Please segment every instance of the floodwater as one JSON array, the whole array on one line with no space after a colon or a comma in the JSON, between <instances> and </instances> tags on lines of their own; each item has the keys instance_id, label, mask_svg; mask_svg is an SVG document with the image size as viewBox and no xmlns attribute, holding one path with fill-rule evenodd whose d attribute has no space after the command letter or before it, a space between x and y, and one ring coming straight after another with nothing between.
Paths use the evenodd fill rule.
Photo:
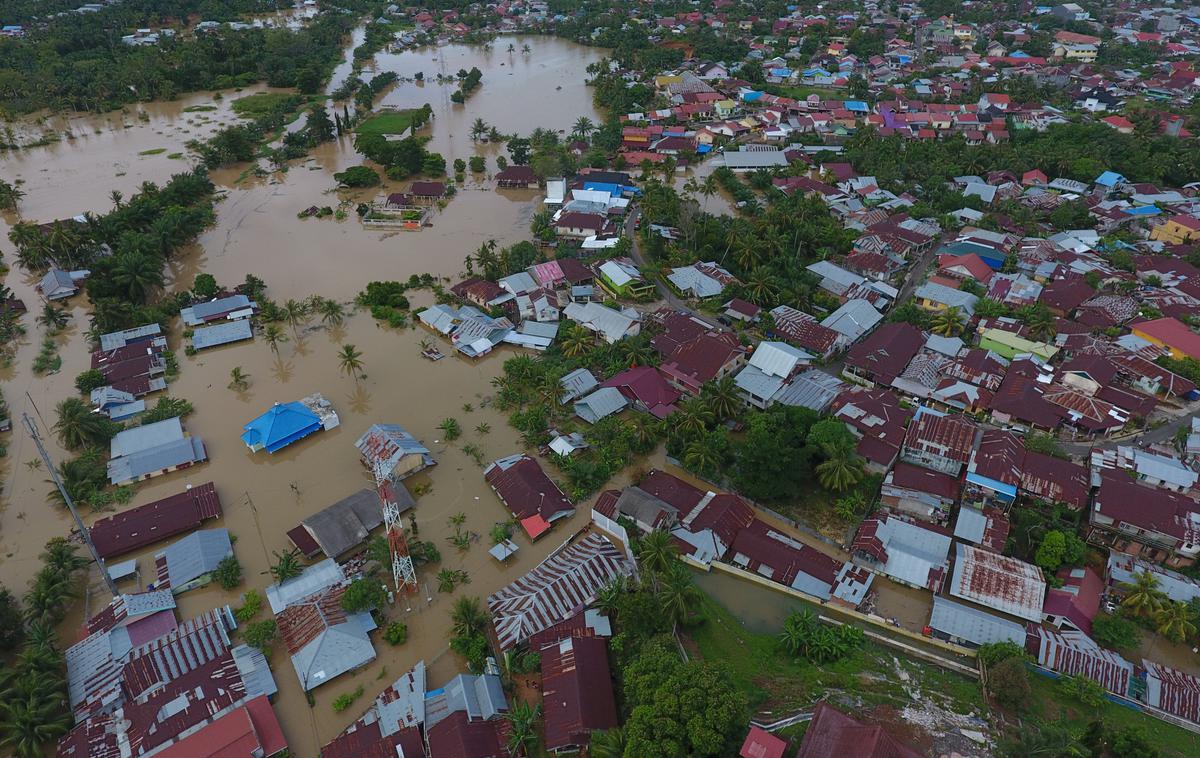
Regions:
<instances>
[{"instance_id":1,"label":"floodwater","mask_svg":"<svg viewBox=\"0 0 1200 758\"><path fill-rule=\"evenodd\" d=\"M434 541L444 557L440 565L418 569L424 590L412 600L399 599L388 614L409 624L409 642L395 649L379 639L377 663L318 688L310 708L280 642L270 658L280 692L276 706L294 754L309 756L358 716L382 688L422 657L431 668L431 683L446 681L463 666L447 648L450 598L437 593L433 577L439 568L464 568L473 580L455 594L485 597L532 567L588 521L589 503L536 544L519 535L520 552L503 567L487 555L489 529L508 515L482 478L482 467L462 449L475 444L484 462L521 450L517 434L485 400L510 348L474 364L452 355L434 364L419 356L420 329L393 330L359 312L335 330L310 323L274 354L260 339L185 357L177 324L171 338L182 368L168 394L188 399L196 408L184 426L205 441L210 462L140 484L131 505L139 505L214 480L225 507L221 525L232 531L246 580L235 593L209 587L179 596L179 617L188 618L221 603L237 604L244 589L266 587L273 553L291 547L284 533L301 519L370 483L352 443L372 422L400 423L431 447L439 465L409 483L430 485L415 509L420 538ZM462 270L464 257L490 238L505 246L528 238L528 222L541 203L535 191L496 191L487 177L471 177L425 230L416 233L367 231L354 220L298 220L295 214L310 206L357 202L407 186L393 181L374 191L338 192L331 174L363 160L344 137L280 174L244 179L245 166L214 173L214 181L225 190L216 225L167 266L168 289L187 289L198 272L211 272L222 285L235 285L250 272L266 280L269 296L278 301L316 294L349 303L368 281L426 273L450 277ZM569 130L581 114L600 121L584 83L584 68L603 53L552 37L516 37L514 45L530 44L531 55L503 53L503 38L491 51L455 45L379 56L378 71L393 67L406 77L423 70L429 82L397 84L386 96L387 103L404 107L430 102L436 116L426 131L447 160L484 153L491 173L499 146L471 144L468 128L477 116L505 131ZM145 181L161 182L187 167L184 143L234 121L229 105L236 95L265 90L258 87L137 106L104 116L46 119L54 131L72 130L74 139L0 156L0 176L24 181L21 217L40 222L110 208L112 189L130 196ZM70 533L69 517L46 499L50 486L33 444L19 424L7 437L8 456L0 460L0 574L5 585L21 593L39 567L38 554L48 538ZM31 308L14 362L0 377L13 417L27 411L38 420L56 462L68 457L50 433L56 403L74 394L73 378L88 367L86 299L69 301L72 323L57 339L64 366L49 377L35 377L29 368L42 340L36 277L15 267L4 280ZM319 391L338 409L342 427L318 434L274 455L249 452L238 438L244 424L276 402L289 401ZM454 85L433 82L436 73L474 67L485 71L482 86L463 106L449 103ZM78 603L60 633L72 641L83 618L108 602L102 583L93 569L87 603ZM367 377L358 381L340 372L335 354L347 342L363 352ZM450 515L466 513L466 529L480 538L463 554L447 542ZM153 580L153 556L161 544L136 553L142 577L121 587L126 592ZM362 685L366 694L342 714L333 713L331 700ZM450 445L436 428L448 416L460 421L464 436ZM239 365L252 379L244 394L227 389L230 370ZM17 216L0 215L0 249L14 262L7 235ZM660 452L633 471L664 463ZM429 303L428 293L416 293L413 305ZM104 514L83 514L89 524Z\"/></svg>"}]
</instances>

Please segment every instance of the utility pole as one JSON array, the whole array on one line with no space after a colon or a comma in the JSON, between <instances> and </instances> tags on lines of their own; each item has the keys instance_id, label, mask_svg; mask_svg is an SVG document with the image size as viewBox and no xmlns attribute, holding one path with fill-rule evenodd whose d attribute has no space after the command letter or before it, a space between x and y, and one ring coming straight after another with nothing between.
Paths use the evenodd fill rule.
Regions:
<instances>
[{"instance_id":1,"label":"utility pole","mask_svg":"<svg viewBox=\"0 0 1200 758\"><path fill-rule=\"evenodd\" d=\"M39 451L42 459L53 481L63 498L75 522L77 528L99 569L102 577L114 598L119 595L115 582L109 574L104 561L99 554L91 538L88 530L84 525L79 515L73 500L67 491L49 454L44 445L36 424L27 413L23 412L22 416L23 422Z\"/></svg>"}]
</instances>

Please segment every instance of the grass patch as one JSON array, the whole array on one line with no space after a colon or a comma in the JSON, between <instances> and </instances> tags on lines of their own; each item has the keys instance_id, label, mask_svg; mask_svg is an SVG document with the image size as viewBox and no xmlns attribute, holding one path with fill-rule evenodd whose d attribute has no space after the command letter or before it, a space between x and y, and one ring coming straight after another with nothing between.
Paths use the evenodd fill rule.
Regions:
<instances>
[{"instance_id":1,"label":"grass patch","mask_svg":"<svg viewBox=\"0 0 1200 758\"><path fill-rule=\"evenodd\" d=\"M746 693L752 705L781 713L804 709L832 694L843 693L865 704L901 707L912 702L910 683L921 689L924 697L936 699L943 707L965 714L986 712L978 682L900 656L867 641L862 647L839 661L819 667L784 653L773 635L750 632L725 608L705 593L697 609L702 622L686 631L700 657L724 666L735 687ZM897 663L909 678L906 684L897 673Z\"/></svg>"},{"instance_id":2,"label":"grass patch","mask_svg":"<svg viewBox=\"0 0 1200 758\"><path fill-rule=\"evenodd\" d=\"M174 153L170 153L167 157L174 160L179 160L184 158L184 154L180 152L176 152Z\"/></svg>"},{"instance_id":3,"label":"grass patch","mask_svg":"<svg viewBox=\"0 0 1200 758\"><path fill-rule=\"evenodd\" d=\"M218 106L208 105L194 105L183 108L183 112L187 113L204 112L214 111L218 110Z\"/></svg>"},{"instance_id":4,"label":"grass patch","mask_svg":"<svg viewBox=\"0 0 1200 758\"><path fill-rule=\"evenodd\" d=\"M293 93L283 92L264 92L249 95L238 98L232 103L232 109L240 118L253 119L265 116L283 107L297 96Z\"/></svg>"},{"instance_id":5,"label":"grass patch","mask_svg":"<svg viewBox=\"0 0 1200 758\"><path fill-rule=\"evenodd\" d=\"M403 110L394 112L379 113L371 116L359 124L356 131L361 134L403 134L411 127L413 110Z\"/></svg>"},{"instance_id":6,"label":"grass patch","mask_svg":"<svg viewBox=\"0 0 1200 758\"><path fill-rule=\"evenodd\" d=\"M168 150L165 148L155 148L142 151L137 154L140 156L149 156L163 154Z\"/></svg>"},{"instance_id":7,"label":"grass patch","mask_svg":"<svg viewBox=\"0 0 1200 758\"><path fill-rule=\"evenodd\" d=\"M1097 708L1070 701L1065 701L1056 681L1031 671L1030 682L1032 690L1030 713L1042 721L1054 721L1062 717L1075 729L1082 730L1099 717L1112 729L1135 727L1152 736L1155 745L1165 753L1179 758L1200 755L1200 736L1142 713L1106 700L1103 705Z\"/></svg>"},{"instance_id":8,"label":"grass patch","mask_svg":"<svg viewBox=\"0 0 1200 758\"><path fill-rule=\"evenodd\" d=\"M791 86L767 84L759 89L770 94L800 100L814 94L818 95L823 99L833 99L842 100L849 96L846 91L814 86L803 85Z\"/></svg>"}]
</instances>

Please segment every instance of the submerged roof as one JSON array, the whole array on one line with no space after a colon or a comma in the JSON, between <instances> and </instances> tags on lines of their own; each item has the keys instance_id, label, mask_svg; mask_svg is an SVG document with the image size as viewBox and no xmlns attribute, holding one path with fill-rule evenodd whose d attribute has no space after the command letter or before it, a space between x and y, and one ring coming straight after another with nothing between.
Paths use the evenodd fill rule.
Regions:
<instances>
[{"instance_id":1,"label":"submerged roof","mask_svg":"<svg viewBox=\"0 0 1200 758\"><path fill-rule=\"evenodd\" d=\"M241 439L253 449L265 448L271 454L320 429L321 425L319 417L305 405L297 401L287 403L277 404L257 418L245 425Z\"/></svg>"}]
</instances>

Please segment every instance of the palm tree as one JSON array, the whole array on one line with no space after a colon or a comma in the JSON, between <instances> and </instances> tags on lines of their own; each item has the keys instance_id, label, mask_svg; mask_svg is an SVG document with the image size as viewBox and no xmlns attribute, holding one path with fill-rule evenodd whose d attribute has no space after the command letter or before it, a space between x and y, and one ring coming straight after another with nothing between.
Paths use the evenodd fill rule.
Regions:
<instances>
[{"instance_id":1,"label":"palm tree","mask_svg":"<svg viewBox=\"0 0 1200 758\"><path fill-rule=\"evenodd\" d=\"M766 305L775 299L779 292L779 282L765 267L759 266L751 271L745 285L745 294L750 301L758 305Z\"/></svg>"},{"instance_id":2,"label":"palm tree","mask_svg":"<svg viewBox=\"0 0 1200 758\"><path fill-rule=\"evenodd\" d=\"M705 432L709 423L713 421L713 413L705 403L699 398L692 398L681 403L677 412L672 415L671 422L676 431L685 437L695 437Z\"/></svg>"},{"instance_id":3,"label":"palm tree","mask_svg":"<svg viewBox=\"0 0 1200 758\"><path fill-rule=\"evenodd\" d=\"M119 257L111 273L111 280L126 292L130 301L137 303L144 303L149 292L163 284L162 265L160 261L142 253L128 253Z\"/></svg>"},{"instance_id":4,"label":"palm tree","mask_svg":"<svg viewBox=\"0 0 1200 758\"><path fill-rule=\"evenodd\" d=\"M322 322L327 326L340 326L343 322L345 314L345 310L341 303L331 299L322 298L318 304L317 309L321 317Z\"/></svg>"},{"instance_id":5,"label":"palm tree","mask_svg":"<svg viewBox=\"0 0 1200 758\"><path fill-rule=\"evenodd\" d=\"M576 121L571 132L572 136L585 140L597 129L591 119L585 116L580 116Z\"/></svg>"},{"instance_id":6,"label":"palm tree","mask_svg":"<svg viewBox=\"0 0 1200 758\"><path fill-rule=\"evenodd\" d=\"M300 575L303 570L303 566L299 559L299 550L293 549L283 553L277 551L273 553L277 562L271 566L270 571L278 584Z\"/></svg>"},{"instance_id":7,"label":"palm tree","mask_svg":"<svg viewBox=\"0 0 1200 758\"><path fill-rule=\"evenodd\" d=\"M571 329L561 342L561 348L564 355L573 358L584 355L590 351L593 345L593 338L592 333L583 327L577 326Z\"/></svg>"},{"instance_id":8,"label":"palm tree","mask_svg":"<svg viewBox=\"0 0 1200 758\"><path fill-rule=\"evenodd\" d=\"M836 451L834 455L816 467L818 480L822 487L835 492L844 491L861 480L864 474L862 459L852 453L845 451Z\"/></svg>"},{"instance_id":9,"label":"palm tree","mask_svg":"<svg viewBox=\"0 0 1200 758\"><path fill-rule=\"evenodd\" d=\"M1138 616L1145 617L1154 617L1162 608L1166 596L1161 590L1158 578L1149 571L1143 571L1135 576L1135 580L1131 583L1120 583L1119 588L1126 594L1121 605Z\"/></svg>"},{"instance_id":10,"label":"palm tree","mask_svg":"<svg viewBox=\"0 0 1200 758\"><path fill-rule=\"evenodd\" d=\"M590 758L624 758L626 747L626 740L622 727L619 726L605 730L592 732L589 750Z\"/></svg>"},{"instance_id":11,"label":"palm tree","mask_svg":"<svg viewBox=\"0 0 1200 758\"><path fill-rule=\"evenodd\" d=\"M663 612L671 619L673 626L688 620L699 598L699 592L686 568L681 563L675 563L665 576L658 593L658 599Z\"/></svg>"},{"instance_id":12,"label":"palm tree","mask_svg":"<svg viewBox=\"0 0 1200 758\"><path fill-rule=\"evenodd\" d=\"M303 323L307 318L309 313L309 309L306 303L299 302L294 299L288 299L283 306L281 310L282 319L289 324L293 331L293 335L298 339L298 334L297 329L299 324Z\"/></svg>"},{"instance_id":13,"label":"palm tree","mask_svg":"<svg viewBox=\"0 0 1200 758\"><path fill-rule=\"evenodd\" d=\"M649 450L657 442L659 434L659 425L639 414L629 420L628 425L633 443L638 450Z\"/></svg>"},{"instance_id":14,"label":"palm tree","mask_svg":"<svg viewBox=\"0 0 1200 758\"><path fill-rule=\"evenodd\" d=\"M26 194L15 186L5 181L0 180L0 210L16 211L18 202Z\"/></svg>"},{"instance_id":15,"label":"palm tree","mask_svg":"<svg viewBox=\"0 0 1200 758\"><path fill-rule=\"evenodd\" d=\"M594 605L599 612L611 619L615 617L622 595L626 589L626 584L623 576L618 576L598 589Z\"/></svg>"},{"instance_id":16,"label":"palm tree","mask_svg":"<svg viewBox=\"0 0 1200 758\"><path fill-rule=\"evenodd\" d=\"M71 720L54 688L31 686L29 692L23 697L8 699L0 703L0 746L10 749L17 758L41 758L45 745L54 741L68 730Z\"/></svg>"},{"instance_id":17,"label":"palm tree","mask_svg":"<svg viewBox=\"0 0 1200 758\"><path fill-rule=\"evenodd\" d=\"M56 407L57 419L53 427L64 447L70 450L76 450L91 444L98 444L106 442L112 437L112 426L106 418L92 411L84 401L76 396L59 402Z\"/></svg>"},{"instance_id":18,"label":"palm tree","mask_svg":"<svg viewBox=\"0 0 1200 758\"><path fill-rule=\"evenodd\" d=\"M511 755L527 755L537 744L538 740L536 726L540 713L540 705L530 705L525 702L518 702L503 716L508 723L510 731L507 746Z\"/></svg>"},{"instance_id":19,"label":"palm tree","mask_svg":"<svg viewBox=\"0 0 1200 758\"><path fill-rule=\"evenodd\" d=\"M274 323L268 323L263 332L263 337L273 352L278 356L278 345L289 341L289 339L278 324Z\"/></svg>"},{"instance_id":20,"label":"palm tree","mask_svg":"<svg viewBox=\"0 0 1200 758\"><path fill-rule=\"evenodd\" d=\"M481 117L477 117L473 123L470 131L471 139L474 141L478 141L488 134L489 126Z\"/></svg>"},{"instance_id":21,"label":"palm tree","mask_svg":"<svg viewBox=\"0 0 1200 758\"><path fill-rule=\"evenodd\" d=\"M462 431L460 423L455 418L447 417L438 425L438 429L443 432L444 438L451 442L461 436Z\"/></svg>"},{"instance_id":22,"label":"palm tree","mask_svg":"<svg viewBox=\"0 0 1200 758\"><path fill-rule=\"evenodd\" d=\"M65 309L57 307L51 303L47 302L38 318L38 323L46 327L52 332L56 332L66 327L69 317L69 315Z\"/></svg>"},{"instance_id":23,"label":"palm tree","mask_svg":"<svg viewBox=\"0 0 1200 758\"><path fill-rule=\"evenodd\" d=\"M338 360L341 371L351 375L357 384L361 374L364 364L362 358L362 353L352 344L343 344L338 354Z\"/></svg>"},{"instance_id":24,"label":"palm tree","mask_svg":"<svg viewBox=\"0 0 1200 758\"><path fill-rule=\"evenodd\" d=\"M961 319L961 313L958 307L948 307L935 314L932 320L931 328L934 333L942 336L949 337L957 336L962 331L963 327Z\"/></svg>"},{"instance_id":25,"label":"palm tree","mask_svg":"<svg viewBox=\"0 0 1200 758\"><path fill-rule=\"evenodd\" d=\"M1170 602L1155 613L1156 632L1177 643L1181 643L1193 637L1197 631L1196 619L1191 607L1187 604L1180 602Z\"/></svg>"},{"instance_id":26,"label":"palm tree","mask_svg":"<svg viewBox=\"0 0 1200 758\"><path fill-rule=\"evenodd\" d=\"M702 475L708 475L716 471L722 463L722 457L717 449L705 439L701 438L689 443L683 451L683 462L688 469Z\"/></svg>"},{"instance_id":27,"label":"palm tree","mask_svg":"<svg viewBox=\"0 0 1200 758\"><path fill-rule=\"evenodd\" d=\"M702 389L702 395L717 420L725 420L736 416L742 405L737 386L732 376L724 376L717 380L708 382Z\"/></svg>"},{"instance_id":28,"label":"palm tree","mask_svg":"<svg viewBox=\"0 0 1200 758\"><path fill-rule=\"evenodd\" d=\"M637 552L637 557L642 567L653 574L665 573L677 558L677 549L671 535L665 530L657 529L642 537Z\"/></svg>"},{"instance_id":29,"label":"palm tree","mask_svg":"<svg viewBox=\"0 0 1200 758\"><path fill-rule=\"evenodd\" d=\"M110 199L112 200L114 208L119 210L122 206L123 202L123 193L118 190L112 190L110 193Z\"/></svg>"},{"instance_id":30,"label":"palm tree","mask_svg":"<svg viewBox=\"0 0 1200 758\"><path fill-rule=\"evenodd\" d=\"M451 615L452 629L455 636L461 637L481 633L486 627L490 620L488 612L484 611L478 598L472 597L460 597L453 603Z\"/></svg>"},{"instance_id":31,"label":"palm tree","mask_svg":"<svg viewBox=\"0 0 1200 758\"><path fill-rule=\"evenodd\" d=\"M230 371L231 380L227 388L241 392L246 390L249 385L250 375L243 370L241 366L236 366Z\"/></svg>"},{"instance_id":32,"label":"palm tree","mask_svg":"<svg viewBox=\"0 0 1200 758\"><path fill-rule=\"evenodd\" d=\"M1057 331L1053 315L1045 305L1036 304L1021 308L1018 312L1018 316L1023 322L1032 338L1038 340L1047 340L1053 338Z\"/></svg>"},{"instance_id":33,"label":"palm tree","mask_svg":"<svg viewBox=\"0 0 1200 758\"><path fill-rule=\"evenodd\" d=\"M649 340L639 337L621 339L618 345L623 361L631 366L650 365L656 354Z\"/></svg>"}]
</instances>

